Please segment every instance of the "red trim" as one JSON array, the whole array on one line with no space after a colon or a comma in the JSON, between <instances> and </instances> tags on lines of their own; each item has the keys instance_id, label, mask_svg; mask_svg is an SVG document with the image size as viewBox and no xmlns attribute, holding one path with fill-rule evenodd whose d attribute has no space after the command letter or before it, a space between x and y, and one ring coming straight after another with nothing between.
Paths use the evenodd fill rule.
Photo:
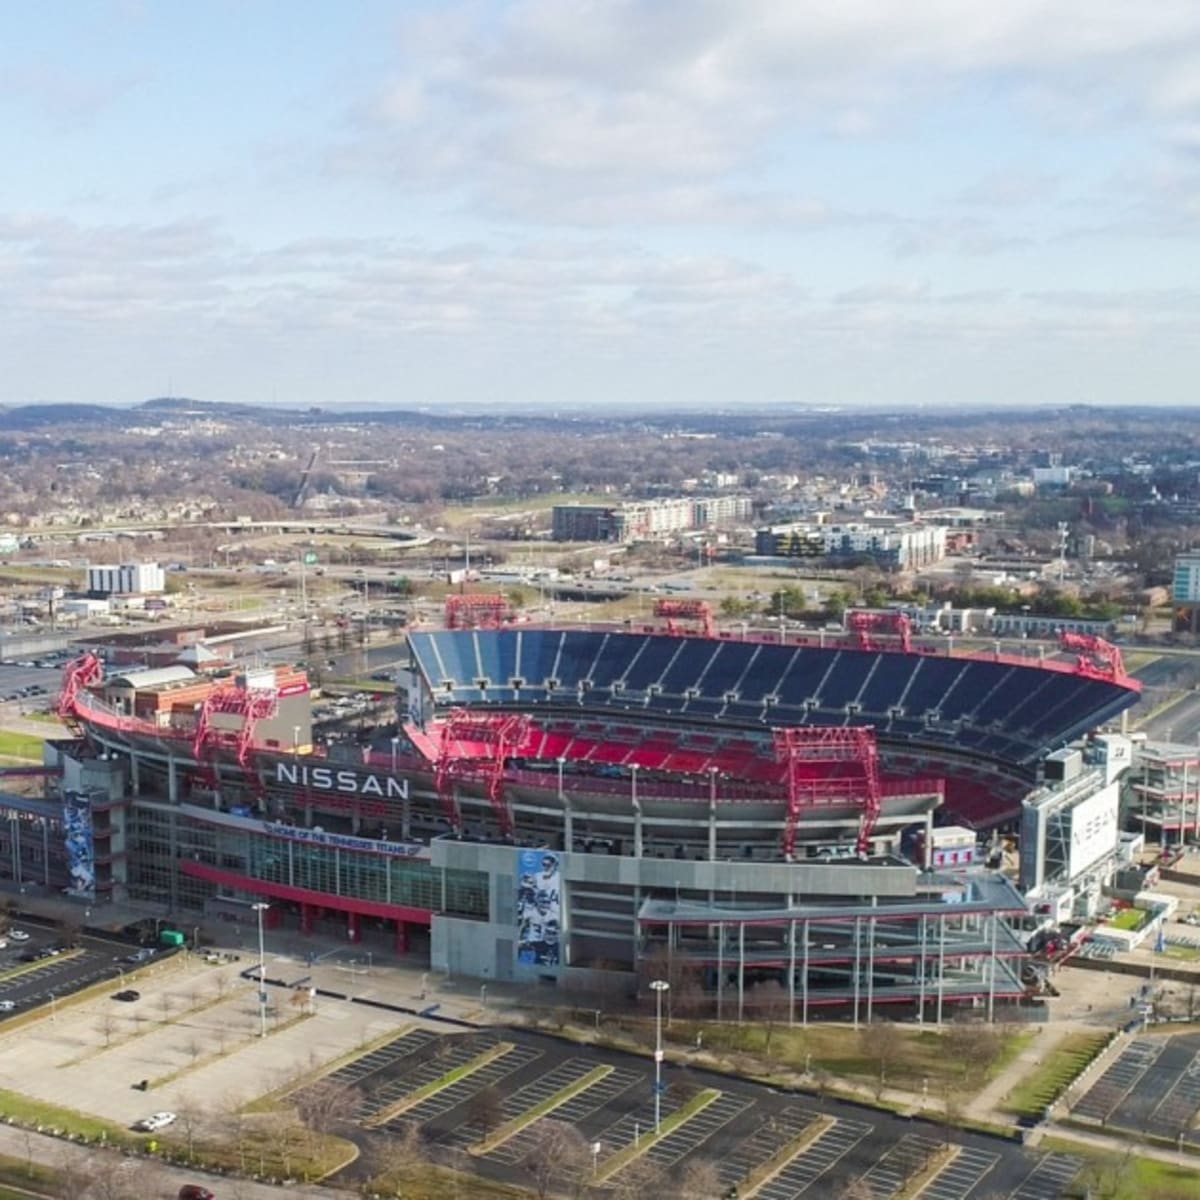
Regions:
<instances>
[{"instance_id":1,"label":"red trim","mask_svg":"<svg viewBox=\"0 0 1200 1200\"><path fill-rule=\"evenodd\" d=\"M408 922L426 926L431 925L432 911L360 899L355 899L256 879L221 870L193 860L181 860L179 866L183 874L250 893L305 904L314 904L323 908L361 915Z\"/></svg>"}]
</instances>

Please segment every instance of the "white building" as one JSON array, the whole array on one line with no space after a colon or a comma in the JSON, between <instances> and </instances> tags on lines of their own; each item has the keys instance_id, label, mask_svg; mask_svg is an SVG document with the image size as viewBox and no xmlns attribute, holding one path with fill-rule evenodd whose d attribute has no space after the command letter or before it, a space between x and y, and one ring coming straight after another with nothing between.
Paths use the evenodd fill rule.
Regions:
<instances>
[{"instance_id":1,"label":"white building","mask_svg":"<svg viewBox=\"0 0 1200 1200\"><path fill-rule=\"evenodd\" d=\"M87 572L87 590L90 594L103 596L160 593L165 590L165 574L159 563L130 563L89 566Z\"/></svg>"}]
</instances>

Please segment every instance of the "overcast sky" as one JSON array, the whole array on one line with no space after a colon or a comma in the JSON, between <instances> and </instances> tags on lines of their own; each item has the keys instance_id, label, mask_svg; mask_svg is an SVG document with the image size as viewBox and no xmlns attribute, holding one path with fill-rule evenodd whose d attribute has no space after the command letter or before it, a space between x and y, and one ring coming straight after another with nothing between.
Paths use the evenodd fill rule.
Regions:
<instances>
[{"instance_id":1,"label":"overcast sky","mask_svg":"<svg viewBox=\"0 0 1200 1200\"><path fill-rule=\"evenodd\" d=\"M489 2L71 0L3 6L0 48L0 403L79 401L129 403L166 392L211 400L415 406L640 406L1195 403L1200 360L1200 3L1182 0L653 0Z\"/></svg>"}]
</instances>

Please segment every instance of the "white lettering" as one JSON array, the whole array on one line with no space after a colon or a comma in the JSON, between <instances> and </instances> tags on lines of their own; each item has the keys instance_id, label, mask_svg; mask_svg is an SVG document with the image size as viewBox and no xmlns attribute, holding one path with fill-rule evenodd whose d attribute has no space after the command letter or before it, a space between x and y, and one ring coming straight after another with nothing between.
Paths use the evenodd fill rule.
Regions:
<instances>
[{"instance_id":1,"label":"white lettering","mask_svg":"<svg viewBox=\"0 0 1200 1200\"><path fill-rule=\"evenodd\" d=\"M346 794L382 797L405 800L409 798L409 780L388 775L380 776L374 773L360 775L349 769L334 771L327 767L302 765L281 761L276 763L276 783L309 788L322 791L335 791Z\"/></svg>"}]
</instances>

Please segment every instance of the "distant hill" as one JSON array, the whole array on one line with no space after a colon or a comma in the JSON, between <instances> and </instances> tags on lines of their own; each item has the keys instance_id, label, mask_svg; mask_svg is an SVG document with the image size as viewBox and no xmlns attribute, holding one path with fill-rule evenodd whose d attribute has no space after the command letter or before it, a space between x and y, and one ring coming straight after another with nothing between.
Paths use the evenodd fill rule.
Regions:
<instances>
[{"instance_id":1,"label":"distant hill","mask_svg":"<svg viewBox=\"0 0 1200 1200\"><path fill-rule=\"evenodd\" d=\"M34 429L50 425L102 425L115 424L127 420L127 411L103 405L62 403L53 404L16 406L0 410L0 429Z\"/></svg>"}]
</instances>

